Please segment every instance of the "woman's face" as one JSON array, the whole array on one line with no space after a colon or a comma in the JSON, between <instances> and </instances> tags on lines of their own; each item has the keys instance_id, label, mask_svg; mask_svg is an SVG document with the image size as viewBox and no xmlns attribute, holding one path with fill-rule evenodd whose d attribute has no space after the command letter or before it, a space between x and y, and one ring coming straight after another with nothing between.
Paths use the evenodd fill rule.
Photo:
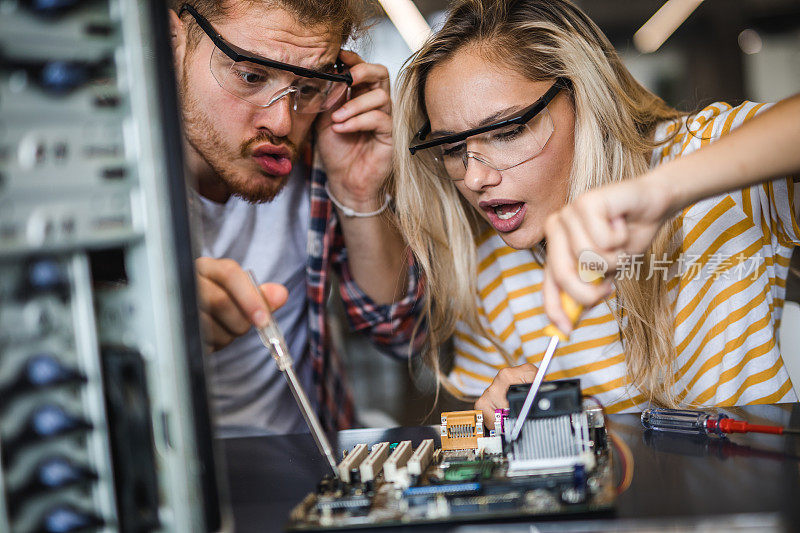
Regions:
<instances>
[{"instance_id":1,"label":"woman's face","mask_svg":"<svg viewBox=\"0 0 800 533\"><path fill-rule=\"evenodd\" d=\"M474 159L469 159L464 179L454 183L462 195L501 236L508 245L517 249L530 248L542 240L547 216L565 205L568 193L568 180L572 162L574 142L574 113L571 99L563 90L547 105L554 129L544 149L533 159L509 170L498 171ZM514 71L486 60L475 47L465 47L445 62L434 67L429 74L425 87L425 101L432 132L459 132L483 125L488 117L494 117L491 122L513 115L532 104L550 88L554 80L533 82ZM527 153L521 153L512 161L491 161L496 168L503 168L527 158ZM480 139L469 138L465 149L480 152ZM538 150L534 145L528 152L534 153Z\"/></svg>"}]
</instances>

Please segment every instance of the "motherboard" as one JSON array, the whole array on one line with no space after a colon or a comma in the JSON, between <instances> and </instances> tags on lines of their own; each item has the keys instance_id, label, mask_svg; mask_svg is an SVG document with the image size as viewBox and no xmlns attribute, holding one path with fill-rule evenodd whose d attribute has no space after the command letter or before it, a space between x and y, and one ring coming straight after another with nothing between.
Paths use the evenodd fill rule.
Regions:
<instances>
[{"instance_id":1,"label":"motherboard","mask_svg":"<svg viewBox=\"0 0 800 533\"><path fill-rule=\"evenodd\" d=\"M408 440L397 442L359 443L345 452L336 477L328 475L321 480L315 492L309 494L291 512L287 529L304 530L359 528L444 522L456 522L519 517L539 517L613 510L616 494L613 480L612 459L602 407L582 398L579 380L544 382L515 442L510 441L511 430L530 385L512 386L508 394L509 408L495 410L493 430L485 430L483 411L442 412L439 442L427 439L415 444Z\"/></svg>"}]
</instances>

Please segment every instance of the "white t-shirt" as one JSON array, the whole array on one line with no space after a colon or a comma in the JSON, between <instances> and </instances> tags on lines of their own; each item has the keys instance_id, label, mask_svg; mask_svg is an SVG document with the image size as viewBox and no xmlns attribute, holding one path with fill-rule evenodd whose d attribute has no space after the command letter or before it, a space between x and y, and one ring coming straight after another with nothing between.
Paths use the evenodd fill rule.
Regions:
<instances>
[{"instance_id":1,"label":"white t-shirt","mask_svg":"<svg viewBox=\"0 0 800 533\"><path fill-rule=\"evenodd\" d=\"M270 203L252 204L237 197L230 197L223 205L204 198L192 191L190 203L202 222L202 256L234 259L245 269L252 269L259 283L274 282L284 284L290 293L287 303L273 314L289 345L297 374L311 401L315 403L316 396L313 386L308 343L306 283L307 242L310 202L309 184L303 165L297 165L283 190ZM290 433L307 431L307 427L281 373L267 349L263 347L253 328L249 332L221 350L210 354L209 366L211 373L209 379L212 408L219 428L257 428L276 433Z\"/></svg>"}]
</instances>

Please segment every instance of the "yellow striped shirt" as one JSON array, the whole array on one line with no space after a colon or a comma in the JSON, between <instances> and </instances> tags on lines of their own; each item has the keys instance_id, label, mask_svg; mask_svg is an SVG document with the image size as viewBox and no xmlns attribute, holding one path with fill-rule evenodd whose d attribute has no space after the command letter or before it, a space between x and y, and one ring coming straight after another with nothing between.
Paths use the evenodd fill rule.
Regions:
<instances>
[{"instance_id":1,"label":"yellow striped shirt","mask_svg":"<svg viewBox=\"0 0 800 533\"><path fill-rule=\"evenodd\" d=\"M798 401L778 350L777 339L791 252L800 241L796 204L798 191L789 177L698 202L684 210L679 219L681 245L675 255L662 263L672 265L668 285L675 315L675 394L685 402L700 405L734 405ZM549 340L542 331L549 321L544 313L541 289L543 272L530 250L512 250L492 228L478 239L478 306L483 325L498 339L517 364L540 362ZM612 298L587 311L568 342L561 343L553 359L546 379L581 378L584 393L595 395L612 412L637 411L645 406L644 399L627 377L624 350L612 311L617 301ZM728 132L768 106L747 102L735 108L718 102L691 116L677 135L652 153L651 167L689 153ZM454 341L456 355L450 381L465 394L479 397L500 369L509 365L492 343L459 323ZM679 124L666 123L657 128L656 139L666 139Z\"/></svg>"}]
</instances>

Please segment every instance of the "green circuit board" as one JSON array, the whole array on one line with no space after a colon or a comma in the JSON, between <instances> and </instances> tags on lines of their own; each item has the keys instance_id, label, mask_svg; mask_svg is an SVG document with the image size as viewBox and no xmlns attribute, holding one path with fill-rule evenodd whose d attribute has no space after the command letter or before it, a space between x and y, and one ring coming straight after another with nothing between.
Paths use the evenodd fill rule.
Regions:
<instances>
[{"instance_id":1,"label":"green circuit board","mask_svg":"<svg viewBox=\"0 0 800 533\"><path fill-rule=\"evenodd\" d=\"M541 417L526 421L527 426L518 442L510 447L501 432L470 440L470 427L462 422L474 412L447 413L451 419L461 416L456 430L443 423L441 440L446 448L456 442L465 449L445 449L433 439L415 443L410 441L360 444L348 451L339 467L340 477L328 476L292 510L287 527L292 530L312 530L358 528L446 522L464 522L515 517L532 517L610 511L615 506L616 492L613 480L612 456L601 409L581 404L577 410L552 417ZM449 439L451 429L455 439Z\"/></svg>"}]
</instances>

